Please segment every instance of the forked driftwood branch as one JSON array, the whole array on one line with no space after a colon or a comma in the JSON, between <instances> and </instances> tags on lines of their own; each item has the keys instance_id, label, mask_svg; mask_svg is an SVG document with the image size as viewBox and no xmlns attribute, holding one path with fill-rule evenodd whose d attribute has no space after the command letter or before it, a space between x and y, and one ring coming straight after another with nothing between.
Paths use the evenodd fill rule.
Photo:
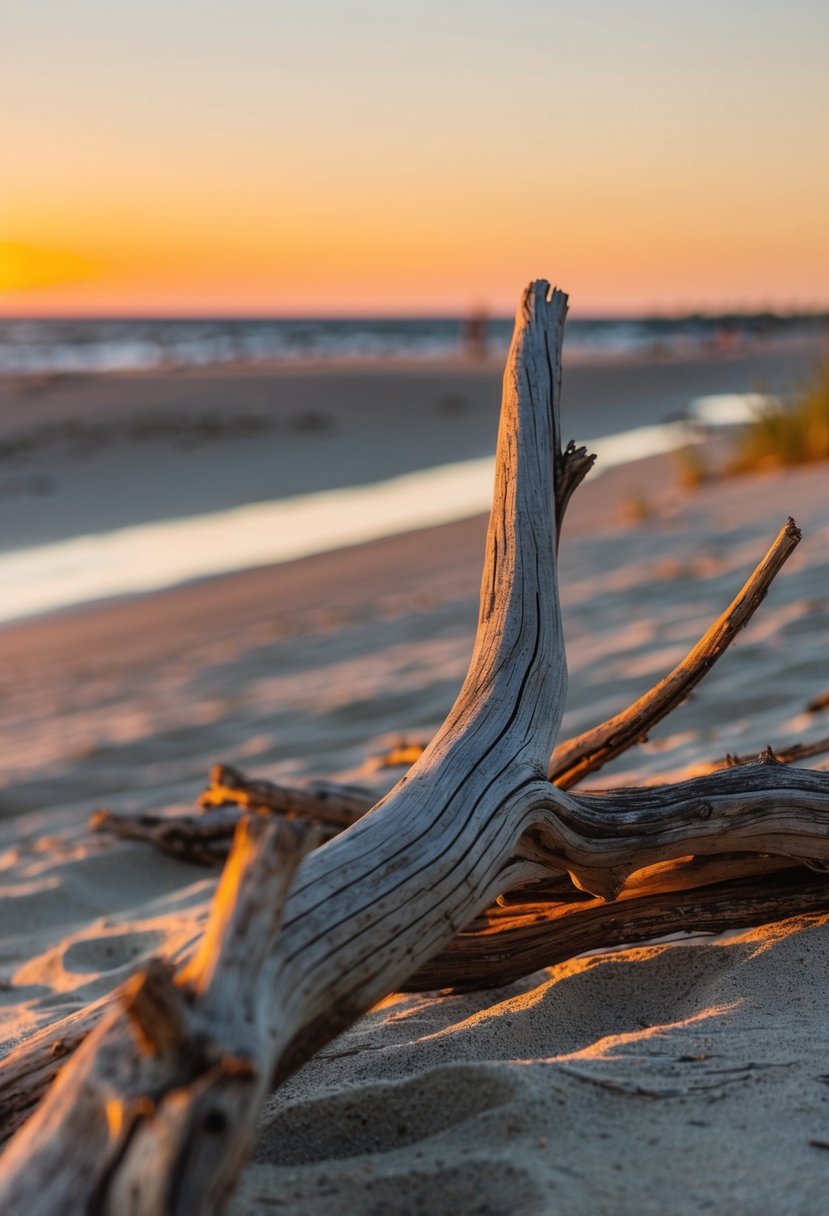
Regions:
<instances>
[{"instance_id":1,"label":"forked driftwood branch","mask_svg":"<svg viewBox=\"0 0 829 1216\"><path fill-rule=\"evenodd\" d=\"M231 852L203 946L181 974L173 978L157 963L145 968L70 1061L34 1116L12 1140L0 1162L0 1210L38 1214L82 1210L104 1213L221 1212L248 1151L257 1113L269 1085L287 1075L388 992L402 986L502 894L550 876L599 900L615 899L633 873L690 855L771 854L821 869L829 860L829 775L781 766L772 759L677 785L578 796L552 785L546 773L561 718L567 676L556 577L556 515L566 463L557 434L561 342L567 299L542 282L531 285L522 301L507 365L477 638L469 672L446 722L409 772L375 808L303 861L286 901L285 892L303 844L301 826L255 816L242 828Z\"/></svg>"}]
</instances>

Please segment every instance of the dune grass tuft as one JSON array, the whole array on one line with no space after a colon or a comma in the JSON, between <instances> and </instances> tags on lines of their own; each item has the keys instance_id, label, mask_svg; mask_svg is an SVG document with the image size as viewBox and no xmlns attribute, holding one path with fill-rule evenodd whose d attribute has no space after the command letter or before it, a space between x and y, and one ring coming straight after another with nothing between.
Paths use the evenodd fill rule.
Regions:
<instances>
[{"instance_id":1,"label":"dune grass tuft","mask_svg":"<svg viewBox=\"0 0 829 1216\"><path fill-rule=\"evenodd\" d=\"M700 446L695 444L690 444L682 448L678 449L675 455L675 462L681 487L686 490L694 490L713 479L714 474Z\"/></svg>"},{"instance_id":2,"label":"dune grass tuft","mask_svg":"<svg viewBox=\"0 0 829 1216\"><path fill-rule=\"evenodd\" d=\"M829 357L827 357L810 383L804 386L795 402L789 406L779 403L771 404L738 435L734 456L729 464L729 472L740 473L796 465L829 459Z\"/></svg>"}]
</instances>

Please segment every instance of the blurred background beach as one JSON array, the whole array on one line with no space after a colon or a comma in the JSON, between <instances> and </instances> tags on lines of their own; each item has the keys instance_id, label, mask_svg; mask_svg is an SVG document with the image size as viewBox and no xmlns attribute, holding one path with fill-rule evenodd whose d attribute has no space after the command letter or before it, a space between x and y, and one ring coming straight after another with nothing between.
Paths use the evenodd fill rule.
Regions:
<instances>
[{"instance_id":1,"label":"blurred background beach","mask_svg":"<svg viewBox=\"0 0 829 1216\"><path fill-rule=\"evenodd\" d=\"M6 13L0 98L10 123L0 206L0 572L6 590L0 620L308 553L486 509L502 366L517 295L527 280L545 274L571 293L564 428L577 441L600 441L600 466L684 443L677 420L736 421L763 394L793 395L819 357L826 336L829 176L823 146L825 9L805 0L786 10L734 2L571 6L526 0L508 7L427 0L415 10L361 0L346 11L334 0L268 9L259 4L63 3L41 0ZM291 510L219 518L237 507L290 501ZM390 486L388 480L439 468L440 474ZM134 528L176 520L175 530L135 533Z\"/></svg>"},{"instance_id":2,"label":"blurred background beach","mask_svg":"<svg viewBox=\"0 0 829 1216\"><path fill-rule=\"evenodd\" d=\"M12 322L0 327L0 573L4 588L0 622L103 598L155 590L193 579L286 560L477 514L489 506L503 362L510 332L509 321L477 322L472 346L462 321L384 321L337 322ZM715 320L577 322L567 359L563 421L567 436L594 447L599 470L700 442L720 426L747 420L769 397L791 399L809 378L823 346L823 319L740 318Z\"/></svg>"}]
</instances>

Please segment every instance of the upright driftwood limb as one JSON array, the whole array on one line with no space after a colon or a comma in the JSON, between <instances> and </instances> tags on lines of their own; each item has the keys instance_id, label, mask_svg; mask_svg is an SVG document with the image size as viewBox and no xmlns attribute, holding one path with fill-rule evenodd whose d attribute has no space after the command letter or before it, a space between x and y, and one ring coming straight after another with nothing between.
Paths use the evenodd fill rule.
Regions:
<instances>
[{"instance_id":1,"label":"upright driftwood limb","mask_svg":"<svg viewBox=\"0 0 829 1216\"><path fill-rule=\"evenodd\" d=\"M523 296L506 373L496 468L495 500L489 529L477 641L468 676L446 723L409 774L375 810L306 859L285 913L285 946L271 952L271 974L282 973L279 990L259 1013L267 1022L267 1042L258 1062L264 1074L291 1068L403 980L520 874L536 868L512 857L528 811L526 791L540 781L558 729L566 679L556 576L554 499L561 341L566 298L539 282ZM142 1058L134 1035L119 1035L119 1054L112 1060L100 1049L104 1027L87 1041L72 1064L73 1105L65 1085L56 1086L35 1118L67 1160L108 1160L114 1167L96 1200L103 1211L115 1211L124 1194L118 1176L134 1180L139 1189L134 1211L152 1211L162 1176L171 1196L169 1211L220 1210L220 1203L181 1207L175 1196L200 1192L200 1154L157 1161L149 1182L144 1156L136 1172L129 1140L116 1163L111 1162L111 1136L105 1117L78 1119L78 1112L103 1103L97 1073L114 1074L116 1091L132 1078ZM0 1167L0 1196L13 1196L22 1206L39 1191L24 1163L41 1139L26 1126L10 1144ZM78 1200L78 1175L68 1169L55 1177L48 1203L30 1211L56 1210ZM224 1187L232 1185L235 1167L228 1166Z\"/></svg>"},{"instance_id":2,"label":"upright driftwood limb","mask_svg":"<svg viewBox=\"0 0 829 1216\"><path fill-rule=\"evenodd\" d=\"M284 1077L389 991L399 987L502 893L547 875L567 876L591 895L612 899L636 870L693 853L772 852L819 867L829 862L829 776L770 763L716 774L674 787L578 796L552 786L545 773L560 722L566 677L556 573L557 482L563 467L558 438L561 339L567 301L544 282L531 285L522 300L505 375L493 502L475 648L465 683L442 728L411 770L375 808L303 861L285 906L282 932L274 933L288 877L277 870L269 883L264 859L247 867L231 860L213 926L198 959L173 983L156 967L128 990L125 1003L89 1038L41 1107L0 1158L0 1209L41 1213L89 1209L104 1213L204 1213L221 1211L242 1163L253 1112L270 1079ZM257 816L258 832L275 830L275 821Z\"/></svg>"}]
</instances>

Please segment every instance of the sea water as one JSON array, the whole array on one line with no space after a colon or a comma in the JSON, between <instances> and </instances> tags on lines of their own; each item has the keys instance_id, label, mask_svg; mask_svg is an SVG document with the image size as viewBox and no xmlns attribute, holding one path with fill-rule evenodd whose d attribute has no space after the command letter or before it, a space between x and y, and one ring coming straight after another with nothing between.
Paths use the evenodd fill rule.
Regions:
<instances>
[{"instance_id":1,"label":"sea water","mask_svg":"<svg viewBox=\"0 0 829 1216\"><path fill-rule=\"evenodd\" d=\"M0 319L0 374L56 374L197 367L242 362L360 359L432 359L486 351L500 357L508 347L513 323L510 317L473 318L221 319ZM567 358L654 354L694 356L707 349L736 349L755 340L800 340L825 333L828 317L815 316L734 315L619 319L570 317L567 329ZM471 340L471 320L477 321L476 340Z\"/></svg>"},{"instance_id":2,"label":"sea water","mask_svg":"<svg viewBox=\"0 0 829 1216\"><path fill-rule=\"evenodd\" d=\"M446 464L367 485L339 488L189 517L142 524L0 554L0 623L100 599L159 590L200 578L282 562L421 528L470 517L490 509L494 476L493 456ZM641 427L589 441L598 458L594 475L621 464L674 450L702 438L701 424L744 422L754 416L768 400L756 394L723 394L691 401L687 420Z\"/></svg>"}]
</instances>

